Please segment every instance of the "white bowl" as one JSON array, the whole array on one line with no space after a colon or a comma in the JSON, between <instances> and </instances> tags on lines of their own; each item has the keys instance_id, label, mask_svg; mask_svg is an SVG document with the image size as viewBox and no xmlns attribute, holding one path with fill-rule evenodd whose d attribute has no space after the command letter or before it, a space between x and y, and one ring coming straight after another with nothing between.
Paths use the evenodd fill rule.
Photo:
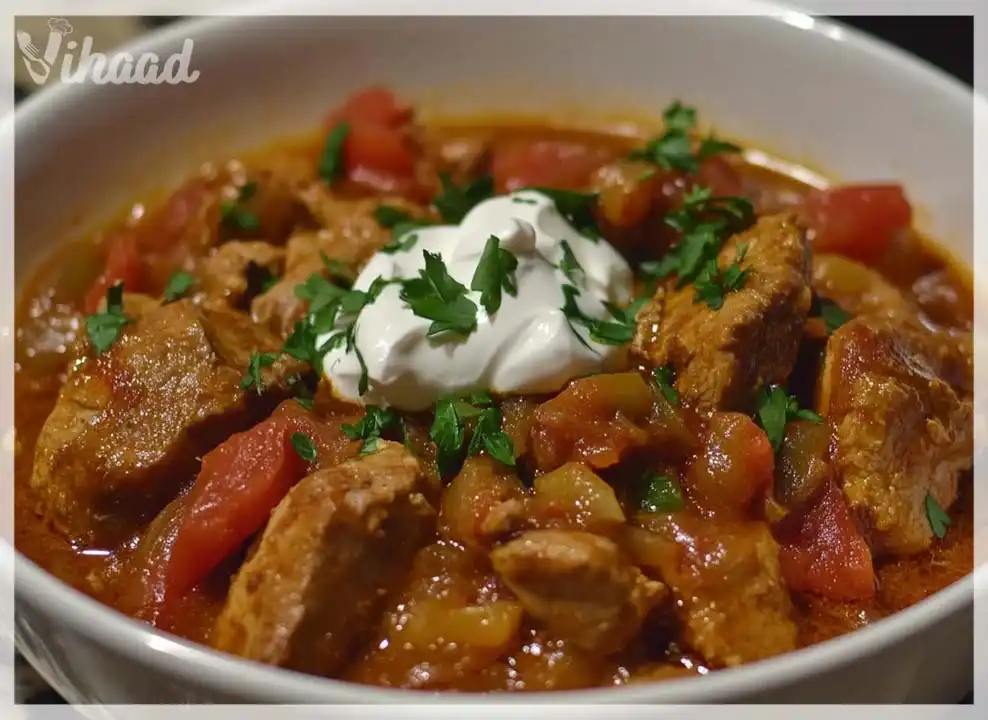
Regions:
<instances>
[{"instance_id":1,"label":"white bowl","mask_svg":"<svg viewBox=\"0 0 988 720\"><path fill-rule=\"evenodd\" d=\"M53 241L104 219L140 195L180 181L203 160L242 150L284 134L315 126L323 114L354 89L381 80L408 97L451 112L487 109L552 112L570 106L656 115L675 96L700 107L702 118L734 136L757 141L785 157L812 161L845 180L895 179L903 181L929 229L967 263L972 261L972 93L929 66L847 28L777 9L774 17L449 18L329 17L215 18L174 26L140 40L131 51L176 52L185 38L194 38L193 68L201 72L194 85L71 85L40 93L25 103L16 116L16 266L19 278L52 248ZM435 700L434 695L391 691L310 677L243 662L157 632L82 596L0 542L0 562L16 566L17 646L70 702L131 703L180 702L346 702ZM973 575L935 596L873 626L825 644L705 678L623 688L543 695L538 699L571 702L955 702L972 687ZM767 5L746 0L726 4L734 8L764 10Z\"/></svg>"}]
</instances>

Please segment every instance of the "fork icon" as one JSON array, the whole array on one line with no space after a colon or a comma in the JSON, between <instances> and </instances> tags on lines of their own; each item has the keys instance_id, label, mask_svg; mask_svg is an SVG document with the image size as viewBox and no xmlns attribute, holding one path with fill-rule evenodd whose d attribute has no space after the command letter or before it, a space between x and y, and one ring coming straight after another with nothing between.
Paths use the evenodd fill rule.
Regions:
<instances>
[{"instance_id":1,"label":"fork icon","mask_svg":"<svg viewBox=\"0 0 988 720\"><path fill-rule=\"evenodd\" d=\"M42 85L47 81L53 61L57 56L62 40L63 35L59 32L50 32L43 56L39 49L34 43L30 34L25 31L16 31L16 38L25 66L35 83Z\"/></svg>"}]
</instances>

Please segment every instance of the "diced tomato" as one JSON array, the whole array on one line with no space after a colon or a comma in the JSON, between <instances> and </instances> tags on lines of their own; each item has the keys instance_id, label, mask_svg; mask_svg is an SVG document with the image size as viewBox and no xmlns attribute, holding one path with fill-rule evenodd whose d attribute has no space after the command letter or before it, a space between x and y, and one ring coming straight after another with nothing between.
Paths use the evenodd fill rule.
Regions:
<instances>
[{"instance_id":1,"label":"diced tomato","mask_svg":"<svg viewBox=\"0 0 988 720\"><path fill-rule=\"evenodd\" d=\"M804 216L813 231L813 252L838 253L869 263L880 258L895 233L909 227L912 220L912 209L900 185L850 185L809 193L804 204Z\"/></svg>"},{"instance_id":2,"label":"diced tomato","mask_svg":"<svg viewBox=\"0 0 988 720\"><path fill-rule=\"evenodd\" d=\"M145 556L146 605L158 605L180 597L200 582L247 539L265 524L272 510L306 473L307 464L292 447L291 440L296 425L286 416L274 416L249 430L234 435L205 456L195 484L154 538Z\"/></svg>"},{"instance_id":3,"label":"diced tomato","mask_svg":"<svg viewBox=\"0 0 988 720\"><path fill-rule=\"evenodd\" d=\"M757 497L764 496L774 481L774 451L764 431L745 414L730 412L717 412L710 419L705 449L690 467L685 480L686 490L694 501L703 509L718 515L743 517Z\"/></svg>"},{"instance_id":4,"label":"diced tomato","mask_svg":"<svg viewBox=\"0 0 988 720\"><path fill-rule=\"evenodd\" d=\"M356 125L375 125L393 128L398 128L409 122L413 116L413 108L399 103L394 94L389 90L380 86L374 86L358 92L351 96L343 105L328 116L326 122L326 127L331 128L344 120Z\"/></svg>"},{"instance_id":5,"label":"diced tomato","mask_svg":"<svg viewBox=\"0 0 988 720\"><path fill-rule=\"evenodd\" d=\"M407 177L414 173L415 165L415 157L408 145L402 132L382 125L369 124L363 125L353 124L344 143L343 150L344 165L351 175L358 173L362 168L381 173Z\"/></svg>"},{"instance_id":6,"label":"diced tomato","mask_svg":"<svg viewBox=\"0 0 988 720\"><path fill-rule=\"evenodd\" d=\"M742 177L732 164L722 156L713 156L702 162L695 178L696 183L710 187L715 196L746 196L746 189Z\"/></svg>"},{"instance_id":7,"label":"diced tomato","mask_svg":"<svg viewBox=\"0 0 988 720\"><path fill-rule=\"evenodd\" d=\"M289 400L282 403L272 415L272 419L280 418L290 423L293 432L300 432L308 436L313 440L318 456L315 465L319 467L331 467L357 455L362 443L348 438L342 428L345 423L356 424L364 414L363 408L354 406L354 412L333 418L330 422L322 420L294 400Z\"/></svg>"},{"instance_id":8,"label":"diced tomato","mask_svg":"<svg viewBox=\"0 0 988 720\"><path fill-rule=\"evenodd\" d=\"M492 158L492 172L498 192L510 192L524 187L541 186L561 189L582 190L588 186L591 175L600 167L616 157L613 151L576 142L514 139L502 142L494 150Z\"/></svg>"},{"instance_id":9,"label":"diced tomato","mask_svg":"<svg viewBox=\"0 0 988 720\"><path fill-rule=\"evenodd\" d=\"M855 524L842 492L833 482L829 482L822 491L819 498L806 513L787 516L775 529L780 545L780 567L789 589L839 601L863 600L873 597L876 591L872 555L864 538Z\"/></svg>"},{"instance_id":10,"label":"diced tomato","mask_svg":"<svg viewBox=\"0 0 988 720\"><path fill-rule=\"evenodd\" d=\"M122 281L125 289L131 292L139 291L143 280L143 266L134 236L126 231L112 236L106 243L106 258L104 271L91 287L84 300L84 308L87 313L96 313L105 296L107 289Z\"/></svg>"}]
</instances>

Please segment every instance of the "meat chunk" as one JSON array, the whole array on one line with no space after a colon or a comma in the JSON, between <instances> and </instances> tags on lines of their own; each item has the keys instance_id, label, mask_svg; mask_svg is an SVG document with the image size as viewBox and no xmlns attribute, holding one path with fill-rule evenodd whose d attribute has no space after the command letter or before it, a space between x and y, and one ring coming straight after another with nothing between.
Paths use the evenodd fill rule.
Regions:
<instances>
[{"instance_id":1,"label":"meat chunk","mask_svg":"<svg viewBox=\"0 0 988 720\"><path fill-rule=\"evenodd\" d=\"M836 465L848 503L868 524L874 550L905 555L926 549L934 538L926 512L927 495L946 510L957 498L958 474L972 466L973 437L971 397L959 395L942 376L951 352L939 345L935 334L873 316L853 319L835 332L828 342L820 386L819 408L835 425L837 442Z\"/></svg>"},{"instance_id":2,"label":"meat chunk","mask_svg":"<svg viewBox=\"0 0 988 720\"><path fill-rule=\"evenodd\" d=\"M295 486L275 510L255 552L236 576L214 632L214 647L243 657L304 672L331 675L339 672L364 637L372 631L387 594L401 582L432 525L435 514L422 493L427 482L414 457L400 444L382 441L379 451L312 474Z\"/></svg>"},{"instance_id":3,"label":"meat chunk","mask_svg":"<svg viewBox=\"0 0 988 720\"><path fill-rule=\"evenodd\" d=\"M661 288L639 315L632 351L649 366L672 366L677 374L676 387L687 402L701 408L749 411L756 394L767 384L784 382L794 367L801 332L811 304L809 257L804 230L792 215L783 214L761 218L751 229L728 240L718 259L722 269L735 261L739 244L748 247L742 267L750 273L743 288L727 294L719 311L697 302L692 285L677 289L671 284Z\"/></svg>"},{"instance_id":4,"label":"meat chunk","mask_svg":"<svg viewBox=\"0 0 988 720\"><path fill-rule=\"evenodd\" d=\"M289 394L287 377L298 370L296 361L281 358L262 371L264 393L243 390L240 385L252 351L276 351L280 344L275 336L252 323L246 315L223 309L204 309L187 299L159 307L144 300L136 303L127 295L123 307L141 312L122 331L114 345L102 355L84 354L74 365L38 438L31 485L39 493L49 518L71 538L91 542L99 530L108 540L134 528L132 524L159 511L196 471L199 457L234 432L248 428Z\"/></svg>"},{"instance_id":5,"label":"meat chunk","mask_svg":"<svg viewBox=\"0 0 988 720\"><path fill-rule=\"evenodd\" d=\"M638 529L632 528L632 553L641 564L655 568L674 593L688 644L702 654L711 666L730 667L795 650L797 637L789 594L782 580L779 561L779 549L766 523L716 522L685 513L672 515L655 514L642 517L640 524L650 532L641 537Z\"/></svg>"},{"instance_id":6,"label":"meat chunk","mask_svg":"<svg viewBox=\"0 0 988 720\"><path fill-rule=\"evenodd\" d=\"M493 550L490 556L495 569L530 615L546 625L550 632L585 649L605 653L618 652L636 635L646 614L665 595L662 583L646 578L623 554L617 545L607 538L583 532L555 530L533 530Z\"/></svg>"},{"instance_id":7,"label":"meat chunk","mask_svg":"<svg viewBox=\"0 0 988 720\"><path fill-rule=\"evenodd\" d=\"M381 227L374 216L374 210L383 204L408 212L415 216L421 216L421 209L403 200L390 198L384 200L370 199L344 200L332 197L321 184L304 187L299 193L322 228L318 230L297 232L288 240L284 276L266 292L254 299L251 308L253 319L267 325L283 336L287 335L304 313L305 301L295 295L296 286L303 283L314 273L326 273L324 256L357 269L379 249L391 241L390 230Z\"/></svg>"},{"instance_id":8,"label":"meat chunk","mask_svg":"<svg viewBox=\"0 0 988 720\"><path fill-rule=\"evenodd\" d=\"M244 309L251 297L265 290L267 281L277 278L282 273L285 257L285 250L261 241L231 241L220 246L199 264L198 271L200 286L209 298L239 309Z\"/></svg>"}]
</instances>

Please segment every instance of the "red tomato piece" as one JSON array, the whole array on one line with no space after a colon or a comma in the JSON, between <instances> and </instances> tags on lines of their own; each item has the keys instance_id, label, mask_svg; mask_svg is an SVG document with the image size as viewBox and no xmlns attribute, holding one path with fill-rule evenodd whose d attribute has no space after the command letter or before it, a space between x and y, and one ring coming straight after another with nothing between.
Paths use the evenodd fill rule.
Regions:
<instances>
[{"instance_id":1,"label":"red tomato piece","mask_svg":"<svg viewBox=\"0 0 988 720\"><path fill-rule=\"evenodd\" d=\"M306 473L307 465L293 448L291 441L296 425L286 416L274 416L249 430L234 435L205 456L195 484L157 536L150 540L151 546L147 553L145 605L159 605L181 597L204 579L225 559L236 551L244 541L263 527L273 509Z\"/></svg>"},{"instance_id":2,"label":"red tomato piece","mask_svg":"<svg viewBox=\"0 0 988 720\"><path fill-rule=\"evenodd\" d=\"M710 187L715 196L743 196L747 194L743 179L738 171L722 156L713 156L702 162L694 180L697 184Z\"/></svg>"},{"instance_id":3,"label":"red tomato piece","mask_svg":"<svg viewBox=\"0 0 988 720\"><path fill-rule=\"evenodd\" d=\"M96 313L108 289L121 281L127 291L135 292L140 290L143 279L143 266L134 236L128 233L119 233L112 236L106 243L106 258L104 271L91 287L84 300L84 308L87 313Z\"/></svg>"},{"instance_id":4,"label":"red tomato piece","mask_svg":"<svg viewBox=\"0 0 988 720\"><path fill-rule=\"evenodd\" d=\"M338 109L332 112L328 117L326 123L327 128L331 128L342 121L363 125L376 125L394 128L401 127L412 119L413 111L411 107L401 104L390 90L380 86L372 86L354 94Z\"/></svg>"},{"instance_id":5,"label":"red tomato piece","mask_svg":"<svg viewBox=\"0 0 988 720\"><path fill-rule=\"evenodd\" d=\"M872 556L869 547L854 521L842 492L833 482L829 482L822 491L819 498L805 514L789 515L779 525L776 532L780 545L780 564L782 573L790 590L814 594L837 601L852 601L872 598L876 591Z\"/></svg>"},{"instance_id":6,"label":"red tomato piece","mask_svg":"<svg viewBox=\"0 0 988 720\"><path fill-rule=\"evenodd\" d=\"M502 142L495 148L492 158L492 172L498 192L510 192L524 187L539 186L573 190L581 190L587 187L591 176L596 170L615 157L614 151L577 142L515 139Z\"/></svg>"},{"instance_id":7,"label":"red tomato piece","mask_svg":"<svg viewBox=\"0 0 988 720\"><path fill-rule=\"evenodd\" d=\"M343 151L344 166L351 175L358 173L361 169L365 169L401 177L406 177L414 174L416 158L406 142L403 132L385 126L373 124L353 124L344 142Z\"/></svg>"},{"instance_id":8,"label":"red tomato piece","mask_svg":"<svg viewBox=\"0 0 988 720\"><path fill-rule=\"evenodd\" d=\"M839 253L867 263L879 259L895 233L910 227L912 220L912 209L900 185L849 185L809 193L804 204L804 215L813 231L813 251Z\"/></svg>"}]
</instances>

